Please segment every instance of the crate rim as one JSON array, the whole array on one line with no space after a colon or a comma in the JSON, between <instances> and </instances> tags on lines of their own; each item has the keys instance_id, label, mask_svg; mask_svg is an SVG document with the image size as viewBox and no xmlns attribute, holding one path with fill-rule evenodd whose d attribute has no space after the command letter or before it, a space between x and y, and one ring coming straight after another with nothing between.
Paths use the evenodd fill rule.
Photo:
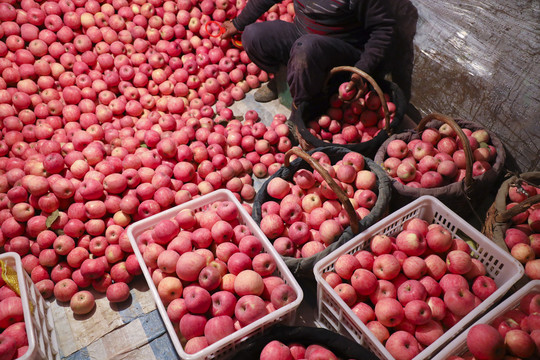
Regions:
<instances>
[{"instance_id":1,"label":"crate rim","mask_svg":"<svg viewBox=\"0 0 540 360\"><path fill-rule=\"evenodd\" d=\"M457 350L457 347L462 345L466 340L466 338L470 330L474 325L481 324L487 324L494 320L501 312L503 310L519 301L523 297L536 288L540 291L540 280L531 280L522 287L520 289L505 300L493 308L479 319L468 327L457 337L453 340L443 349L433 357L433 360L445 360L452 355L452 352Z\"/></svg>"},{"instance_id":2,"label":"crate rim","mask_svg":"<svg viewBox=\"0 0 540 360\"><path fill-rule=\"evenodd\" d=\"M25 271L22 267L22 260L19 254L15 252L7 252L0 255L0 260L11 257L15 260L15 270L17 274L17 278L19 285L20 297L23 305L23 309L25 326L26 331L28 340L28 349L26 353L19 359L28 359L30 354L36 349L36 340L34 336L33 328L32 323L30 318L31 316L29 306L29 295L26 288L26 284L24 280L24 275L23 271Z\"/></svg>"},{"instance_id":3,"label":"crate rim","mask_svg":"<svg viewBox=\"0 0 540 360\"><path fill-rule=\"evenodd\" d=\"M317 288L321 287L332 299L339 304L340 308L357 328L359 328L365 337L369 338L378 350L389 360L395 360L382 344L360 320L330 286L322 277L322 269L334 263L339 256L368 241L373 234L381 230L386 226L400 219L400 214L406 214L416 209L420 209L425 206L440 207L454 216L457 221L452 224L457 224L490 241L479 231L446 206L438 199L430 195L423 195L412 202L374 224L359 234L327 256L316 263L313 270L317 284ZM512 281L506 281L491 295L486 300L490 299L490 306L487 301L483 307L492 306L495 299L504 296L513 285L523 276L524 272L523 266L507 252L504 251L493 243L492 250L503 258L508 262L510 266L515 266L517 270L515 274L511 277ZM440 344L441 337L432 344L424 348L413 360L420 360L430 358L434 356L433 352L437 350L442 351L444 344ZM462 318L455 326L461 323L462 330L467 329L471 322L481 314L487 310L481 310L482 303L474 309L482 311L480 313L473 311ZM320 302L322 301L319 297L318 302L318 309L317 322L319 326L325 327L320 321Z\"/></svg>"},{"instance_id":4,"label":"crate rim","mask_svg":"<svg viewBox=\"0 0 540 360\"><path fill-rule=\"evenodd\" d=\"M172 343L177 353L181 359L190 360L206 359L212 358L214 353L222 348L223 346L233 342L241 343L247 339L250 332L260 328L264 329L268 325L272 324L268 322L282 317L293 311L295 311L303 300L303 290L273 246L257 225L254 222L256 235L266 246L262 245L266 251L270 252L276 261L277 268L283 274L281 278L286 278L297 295L297 299L291 303L268 314L262 318L234 332L230 335L210 345L198 352L193 354L187 354L182 346L170 319L168 318L165 306L161 300L137 245L133 231L138 229L147 226L157 219L165 218L183 209L190 208L195 208L209 204L213 201L220 201L222 196L233 202L237 207L241 218L253 221L251 217L229 189L220 189L146 218L132 224L127 229L127 234L134 252L141 267L142 272L149 287L159 312L167 330ZM228 338L234 334L234 339ZM211 200L213 198L219 198L219 199ZM270 319L267 316L272 315Z\"/></svg>"}]
</instances>

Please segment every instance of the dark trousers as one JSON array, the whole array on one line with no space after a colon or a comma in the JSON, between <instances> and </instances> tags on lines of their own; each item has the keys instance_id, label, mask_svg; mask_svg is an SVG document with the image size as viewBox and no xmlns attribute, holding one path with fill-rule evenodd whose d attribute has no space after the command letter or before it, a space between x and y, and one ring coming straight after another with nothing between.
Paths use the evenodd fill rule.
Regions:
<instances>
[{"instance_id":1,"label":"dark trousers","mask_svg":"<svg viewBox=\"0 0 540 360\"><path fill-rule=\"evenodd\" d=\"M330 70L335 67L345 65L353 66L361 56L361 51L350 44L338 39L325 36L310 34L302 34L298 32L294 24L277 20L255 23L247 26L243 32L242 39L243 46L252 61L262 69L270 73L276 73L281 66L287 65L287 80L293 101L296 105L306 101L318 101L325 98L324 87ZM347 74L347 81L351 74Z\"/></svg>"}]
</instances>

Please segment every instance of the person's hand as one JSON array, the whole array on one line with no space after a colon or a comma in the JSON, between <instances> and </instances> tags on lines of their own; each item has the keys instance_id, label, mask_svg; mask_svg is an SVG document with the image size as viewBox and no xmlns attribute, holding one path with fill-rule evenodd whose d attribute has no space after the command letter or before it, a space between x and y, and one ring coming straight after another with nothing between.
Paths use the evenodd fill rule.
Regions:
<instances>
[{"instance_id":1,"label":"person's hand","mask_svg":"<svg viewBox=\"0 0 540 360\"><path fill-rule=\"evenodd\" d=\"M357 100L367 92L367 84L366 84L361 76L355 73L353 73L350 81L347 85L345 90L347 91L351 91L355 89L356 89L356 94L353 100L353 101Z\"/></svg>"},{"instance_id":2,"label":"person's hand","mask_svg":"<svg viewBox=\"0 0 540 360\"><path fill-rule=\"evenodd\" d=\"M223 34L221 35L221 39L227 39L231 38L238 33L238 31L231 21L225 21L222 25L222 26L225 30Z\"/></svg>"}]
</instances>

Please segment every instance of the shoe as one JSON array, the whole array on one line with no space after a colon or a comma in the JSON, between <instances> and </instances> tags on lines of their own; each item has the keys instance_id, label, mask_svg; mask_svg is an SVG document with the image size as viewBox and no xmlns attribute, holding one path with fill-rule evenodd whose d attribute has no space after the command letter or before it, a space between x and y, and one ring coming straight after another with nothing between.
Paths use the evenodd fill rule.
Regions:
<instances>
[{"instance_id":1,"label":"shoe","mask_svg":"<svg viewBox=\"0 0 540 360\"><path fill-rule=\"evenodd\" d=\"M254 93L254 99L258 102L264 103L270 101L275 100L278 98L278 94L276 81L275 79L271 79L266 85L264 85Z\"/></svg>"}]
</instances>

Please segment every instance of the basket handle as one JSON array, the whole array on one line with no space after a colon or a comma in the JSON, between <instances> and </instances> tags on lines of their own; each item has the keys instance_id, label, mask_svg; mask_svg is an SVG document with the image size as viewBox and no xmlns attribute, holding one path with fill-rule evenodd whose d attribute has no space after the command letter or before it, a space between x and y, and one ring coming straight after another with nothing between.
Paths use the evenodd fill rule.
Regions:
<instances>
[{"instance_id":1,"label":"basket handle","mask_svg":"<svg viewBox=\"0 0 540 360\"><path fill-rule=\"evenodd\" d=\"M465 185L468 189L473 183L472 177L473 155L469 142L467 137L455 120L450 117L438 113L434 113L428 115L422 119L416 127L415 131L420 132L424 130L427 123L432 120L435 119L447 124L455 131L462 143L466 161Z\"/></svg>"},{"instance_id":2,"label":"basket handle","mask_svg":"<svg viewBox=\"0 0 540 360\"><path fill-rule=\"evenodd\" d=\"M390 137L392 133L390 126L390 117L388 107L384 93L377 83L370 75L363 71L355 67L349 66L339 66L333 68L330 72L326 82L337 72L347 71L355 73L368 81L376 92L380 99L384 114L385 121L385 125L384 129Z\"/></svg>"},{"instance_id":3,"label":"basket handle","mask_svg":"<svg viewBox=\"0 0 540 360\"><path fill-rule=\"evenodd\" d=\"M351 229L355 235L356 234L360 233L358 216L351 203L347 195L322 166L319 162L299 147L294 147L287 151L284 157L284 166L287 167L290 165L290 158L293 154L303 159L315 170L320 174L337 196L347 213L349 217Z\"/></svg>"},{"instance_id":4,"label":"basket handle","mask_svg":"<svg viewBox=\"0 0 540 360\"><path fill-rule=\"evenodd\" d=\"M532 206L540 202L540 194L528 198L511 208L503 212L498 213L495 218L496 221L503 223L509 221L513 217L527 210Z\"/></svg>"}]
</instances>

